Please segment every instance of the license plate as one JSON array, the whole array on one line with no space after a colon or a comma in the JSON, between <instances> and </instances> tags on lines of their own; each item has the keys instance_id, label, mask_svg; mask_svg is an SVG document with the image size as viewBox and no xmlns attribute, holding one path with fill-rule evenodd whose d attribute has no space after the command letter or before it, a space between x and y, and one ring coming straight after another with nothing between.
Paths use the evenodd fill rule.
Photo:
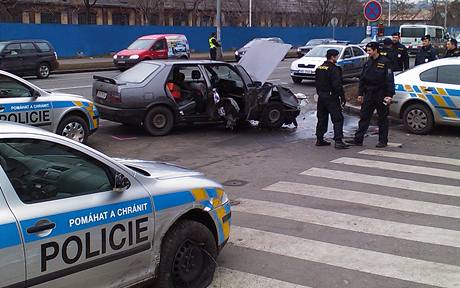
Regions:
<instances>
[{"instance_id":1,"label":"license plate","mask_svg":"<svg viewBox=\"0 0 460 288\"><path fill-rule=\"evenodd\" d=\"M119 60L118 63L120 64L124 64L126 62L123 60Z\"/></svg>"},{"instance_id":2,"label":"license plate","mask_svg":"<svg viewBox=\"0 0 460 288\"><path fill-rule=\"evenodd\" d=\"M101 91L97 91L96 96L100 98L105 99L107 98L107 92Z\"/></svg>"}]
</instances>

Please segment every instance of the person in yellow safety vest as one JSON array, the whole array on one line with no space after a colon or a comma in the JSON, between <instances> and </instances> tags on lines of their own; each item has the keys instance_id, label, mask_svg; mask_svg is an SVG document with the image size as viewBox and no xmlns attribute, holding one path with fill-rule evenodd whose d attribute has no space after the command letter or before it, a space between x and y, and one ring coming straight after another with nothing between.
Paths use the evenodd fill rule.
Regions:
<instances>
[{"instance_id":1,"label":"person in yellow safety vest","mask_svg":"<svg viewBox=\"0 0 460 288\"><path fill-rule=\"evenodd\" d=\"M214 31L211 35L211 36L209 39L210 52L210 56L211 60L216 60L217 56L217 48L222 46L218 43L218 42L216 38L216 34Z\"/></svg>"}]
</instances>

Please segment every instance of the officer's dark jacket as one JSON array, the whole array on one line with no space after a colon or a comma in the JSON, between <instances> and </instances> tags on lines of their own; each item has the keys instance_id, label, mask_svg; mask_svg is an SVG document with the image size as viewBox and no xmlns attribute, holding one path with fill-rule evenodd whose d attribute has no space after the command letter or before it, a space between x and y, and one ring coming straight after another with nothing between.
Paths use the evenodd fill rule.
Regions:
<instances>
[{"instance_id":1,"label":"officer's dark jacket","mask_svg":"<svg viewBox=\"0 0 460 288\"><path fill-rule=\"evenodd\" d=\"M397 61L397 59L393 49L391 48L390 48L383 47L379 49L379 54L384 57L385 57L389 60L391 65L391 69L394 71L397 66L398 66Z\"/></svg>"},{"instance_id":2,"label":"officer's dark jacket","mask_svg":"<svg viewBox=\"0 0 460 288\"><path fill-rule=\"evenodd\" d=\"M444 57L446 58L453 57L460 57L460 51L457 47L456 49L448 50L447 49L446 53Z\"/></svg>"},{"instance_id":3,"label":"officer's dark jacket","mask_svg":"<svg viewBox=\"0 0 460 288\"><path fill-rule=\"evenodd\" d=\"M403 71L409 69L409 56L407 50L407 48L402 44L398 42L399 43L394 44L393 47L396 58L396 62L397 66L393 67L393 71Z\"/></svg>"},{"instance_id":4,"label":"officer's dark jacket","mask_svg":"<svg viewBox=\"0 0 460 288\"><path fill-rule=\"evenodd\" d=\"M431 45L427 46L423 46L417 54L416 56L415 65L419 65L425 63L438 59L438 51Z\"/></svg>"},{"instance_id":5,"label":"officer's dark jacket","mask_svg":"<svg viewBox=\"0 0 460 288\"><path fill-rule=\"evenodd\" d=\"M370 58L364 66L362 73L360 77L359 86L359 95L363 96L367 94L371 97L388 97L386 96L392 97L395 93L394 77L390 61L386 57L380 56L376 59Z\"/></svg>"},{"instance_id":6,"label":"officer's dark jacket","mask_svg":"<svg viewBox=\"0 0 460 288\"><path fill-rule=\"evenodd\" d=\"M344 100L345 94L343 89L342 80L342 71L340 67L329 61L326 61L320 66L316 70L316 87L318 95L325 93L329 93L334 96L339 97Z\"/></svg>"}]
</instances>

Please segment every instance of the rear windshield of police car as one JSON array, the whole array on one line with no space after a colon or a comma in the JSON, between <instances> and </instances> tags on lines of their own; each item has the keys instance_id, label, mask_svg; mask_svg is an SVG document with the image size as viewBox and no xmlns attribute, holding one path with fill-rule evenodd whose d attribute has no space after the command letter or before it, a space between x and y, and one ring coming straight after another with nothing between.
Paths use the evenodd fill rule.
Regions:
<instances>
[{"instance_id":1,"label":"rear windshield of police car","mask_svg":"<svg viewBox=\"0 0 460 288\"><path fill-rule=\"evenodd\" d=\"M153 73L157 70L158 70L160 66L156 64L141 62L132 68L122 73L114 79L118 82L137 83L141 83Z\"/></svg>"}]
</instances>

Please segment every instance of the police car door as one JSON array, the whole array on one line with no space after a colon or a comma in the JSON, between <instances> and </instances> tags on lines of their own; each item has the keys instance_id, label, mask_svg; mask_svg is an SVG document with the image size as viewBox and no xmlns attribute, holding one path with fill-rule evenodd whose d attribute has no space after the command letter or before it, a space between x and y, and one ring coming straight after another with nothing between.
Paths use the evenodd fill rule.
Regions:
<instances>
[{"instance_id":1,"label":"police car door","mask_svg":"<svg viewBox=\"0 0 460 288\"><path fill-rule=\"evenodd\" d=\"M8 181L2 168L5 162L3 158L0 157L0 235L0 283L0 287L23 287L25 282L25 271L24 252L16 220L6 202L2 192L4 185Z\"/></svg>"},{"instance_id":2,"label":"police car door","mask_svg":"<svg viewBox=\"0 0 460 288\"><path fill-rule=\"evenodd\" d=\"M85 287L122 287L139 281L149 276L152 261L151 248L153 236L153 218L151 200L147 191L133 176L132 172L105 159L78 145L53 138L56 143L37 135L34 139L0 139L8 169L7 175L10 183L5 194L8 202L20 225L25 248L27 279L27 286L80 288ZM119 187L126 187L126 191L112 191L115 177Z\"/></svg>"},{"instance_id":3,"label":"police car door","mask_svg":"<svg viewBox=\"0 0 460 288\"><path fill-rule=\"evenodd\" d=\"M53 120L53 116L51 112L52 107L51 103L46 101L42 102L36 90L25 83L6 74L0 74L0 120L21 123L35 126L39 126L48 130L50 129Z\"/></svg>"}]
</instances>

